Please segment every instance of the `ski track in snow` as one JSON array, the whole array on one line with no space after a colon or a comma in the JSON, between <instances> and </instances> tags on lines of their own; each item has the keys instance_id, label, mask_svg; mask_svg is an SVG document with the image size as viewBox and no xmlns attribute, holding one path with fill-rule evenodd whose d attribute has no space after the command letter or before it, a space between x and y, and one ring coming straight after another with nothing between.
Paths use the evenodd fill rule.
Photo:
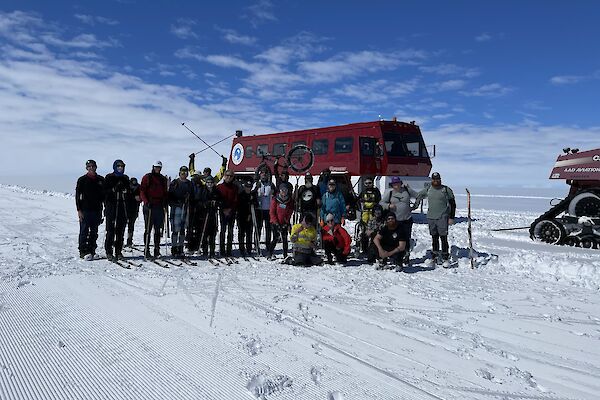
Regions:
<instances>
[{"instance_id":1,"label":"ski track in snow","mask_svg":"<svg viewBox=\"0 0 600 400\"><path fill-rule=\"evenodd\" d=\"M85 262L77 258L77 219L73 196L0 184L0 399L333 399L595 399L600 388L600 251L544 245L530 241L527 231L493 232L489 229L528 225L538 213L477 209L475 196L473 229L478 268L470 270L465 222L452 226L449 239L459 267L445 270L412 266L403 273L376 270L371 266L354 261L348 266L298 268L260 259L215 267L206 261L165 269L143 260L139 252L127 253L143 266L126 270L104 260ZM426 226L418 216L413 231L417 241L412 258L422 259L430 245ZM143 222L138 220L135 241L141 243ZM100 254L104 238L102 226L98 242ZM465 210L459 210L457 221L464 221Z\"/></svg>"}]
</instances>

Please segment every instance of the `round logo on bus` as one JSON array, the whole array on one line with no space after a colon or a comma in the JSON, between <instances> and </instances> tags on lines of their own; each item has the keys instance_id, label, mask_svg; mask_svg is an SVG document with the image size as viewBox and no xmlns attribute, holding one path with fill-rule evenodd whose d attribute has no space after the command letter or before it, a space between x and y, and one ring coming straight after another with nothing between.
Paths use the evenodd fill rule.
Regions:
<instances>
[{"instance_id":1,"label":"round logo on bus","mask_svg":"<svg viewBox=\"0 0 600 400\"><path fill-rule=\"evenodd\" d=\"M231 157L232 161L235 165L239 165L242 161L244 156L244 152L243 147L241 143L237 143L233 148L231 153Z\"/></svg>"}]
</instances>

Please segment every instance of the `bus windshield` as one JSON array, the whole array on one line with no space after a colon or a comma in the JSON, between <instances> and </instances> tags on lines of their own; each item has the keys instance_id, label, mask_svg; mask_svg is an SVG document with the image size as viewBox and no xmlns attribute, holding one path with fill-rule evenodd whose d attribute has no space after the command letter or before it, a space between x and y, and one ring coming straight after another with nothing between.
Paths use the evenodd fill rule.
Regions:
<instances>
[{"instance_id":1,"label":"bus windshield","mask_svg":"<svg viewBox=\"0 0 600 400\"><path fill-rule=\"evenodd\" d=\"M422 141L421 137L418 133L404 134L400 134L393 132L386 132L384 136L385 149L388 156L397 157L428 157L427 151Z\"/></svg>"}]
</instances>

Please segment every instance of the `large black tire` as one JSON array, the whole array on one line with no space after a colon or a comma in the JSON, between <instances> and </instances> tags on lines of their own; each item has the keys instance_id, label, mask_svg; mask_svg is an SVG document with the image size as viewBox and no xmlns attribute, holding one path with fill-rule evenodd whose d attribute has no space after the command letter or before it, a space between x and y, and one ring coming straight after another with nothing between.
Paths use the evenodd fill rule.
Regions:
<instances>
[{"instance_id":1,"label":"large black tire","mask_svg":"<svg viewBox=\"0 0 600 400\"><path fill-rule=\"evenodd\" d=\"M563 226L557 221L553 219L546 219L538 221L534 228L534 234L535 238L546 243L553 244L562 244L566 237L566 232Z\"/></svg>"},{"instance_id":2,"label":"large black tire","mask_svg":"<svg viewBox=\"0 0 600 400\"><path fill-rule=\"evenodd\" d=\"M294 172L299 173L303 173L309 170L313 166L314 162L314 155L311 148L305 145L295 145L288 153L286 159L288 165Z\"/></svg>"},{"instance_id":3,"label":"large black tire","mask_svg":"<svg viewBox=\"0 0 600 400\"><path fill-rule=\"evenodd\" d=\"M600 217L600 197L594 193L590 192L584 192L576 195L571 201L568 208L568 211L570 215L578 217L587 216L587 217L596 218Z\"/></svg>"}]
</instances>

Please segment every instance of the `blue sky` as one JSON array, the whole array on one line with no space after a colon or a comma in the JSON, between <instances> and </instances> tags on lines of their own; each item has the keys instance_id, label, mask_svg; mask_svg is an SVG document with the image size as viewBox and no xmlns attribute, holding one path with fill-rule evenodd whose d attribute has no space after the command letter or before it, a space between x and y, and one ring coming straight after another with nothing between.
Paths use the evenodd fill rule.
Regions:
<instances>
[{"instance_id":1,"label":"blue sky","mask_svg":"<svg viewBox=\"0 0 600 400\"><path fill-rule=\"evenodd\" d=\"M179 125L183 120L207 141L214 142L240 129L253 134L375 120L380 116L418 122L427 143L438 145L434 166L451 184L538 186L549 185L548 174L561 147L600 148L599 97L600 90L599 4L589 1L416 2L302 1L141 2L132 0L87 2L3 1L0 10L0 134L5 142L0 151L0 175L60 174L77 177L86 158L96 158L105 173L115 158L124 158L130 175L141 175L156 158L165 162L167 172L175 173L190 152L202 149L202 144ZM214 153L205 152L201 162L214 167L218 162ZM231 143L225 140L217 149L227 155ZM35 157L37 163L22 163L26 157Z\"/></svg>"}]
</instances>

